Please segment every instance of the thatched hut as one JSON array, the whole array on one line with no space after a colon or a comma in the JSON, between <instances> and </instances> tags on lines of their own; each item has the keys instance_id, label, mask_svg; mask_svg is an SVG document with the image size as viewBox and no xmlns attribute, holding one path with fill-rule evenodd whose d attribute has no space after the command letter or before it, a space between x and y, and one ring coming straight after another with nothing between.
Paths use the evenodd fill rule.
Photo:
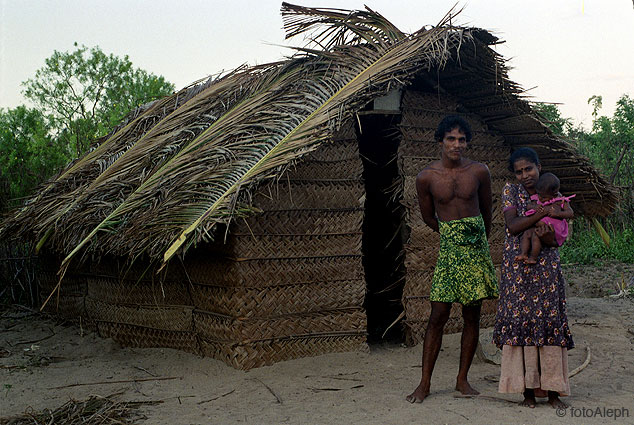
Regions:
<instances>
[{"instance_id":1,"label":"thatched hut","mask_svg":"<svg viewBox=\"0 0 634 425\"><path fill-rule=\"evenodd\" d=\"M42 298L48 308L95 326L101 335L128 345L172 347L218 358L237 368L250 368L290 358L366 347L367 336L379 339L394 320L405 318L389 331L413 344L419 342L429 308L427 296L439 238L423 225L416 202L414 178L425 165L439 156L432 132L443 115L457 112L465 115L475 129L469 157L486 163L492 172L495 197L491 249L494 261L500 262L503 227L498 195L507 178L506 161L514 146L531 146L539 152L545 168L561 177L563 192L576 192L575 211L590 216L607 214L616 204L615 192L582 157L549 131L522 96L520 87L508 79L505 61L492 48L499 40L484 30L451 26L448 16L436 26L405 35L376 12L305 8L283 4L283 15L289 36L314 30L315 47L300 48L292 58L276 63L243 69L193 85L139 109L46 186L2 227L3 237L15 236L34 242L42 260ZM484 307L483 325L492 324L494 303ZM458 331L461 323L454 313L447 331Z\"/></svg>"}]
</instances>

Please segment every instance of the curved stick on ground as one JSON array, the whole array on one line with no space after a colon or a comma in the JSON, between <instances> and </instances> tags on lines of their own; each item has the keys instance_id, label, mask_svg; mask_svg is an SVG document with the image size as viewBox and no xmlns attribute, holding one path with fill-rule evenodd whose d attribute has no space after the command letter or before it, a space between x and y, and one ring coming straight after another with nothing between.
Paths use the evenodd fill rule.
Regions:
<instances>
[{"instance_id":1,"label":"curved stick on ground","mask_svg":"<svg viewBox=\"0 0 634 425\"><path fill-rule=\"evenodd\" d=\"M590 346L586 346L586 357L585 361L581 365L570 372L569 371L568 378L572 377L580 372L587 367L591 360L591 353Z\"/></svg>"}]
</instances>

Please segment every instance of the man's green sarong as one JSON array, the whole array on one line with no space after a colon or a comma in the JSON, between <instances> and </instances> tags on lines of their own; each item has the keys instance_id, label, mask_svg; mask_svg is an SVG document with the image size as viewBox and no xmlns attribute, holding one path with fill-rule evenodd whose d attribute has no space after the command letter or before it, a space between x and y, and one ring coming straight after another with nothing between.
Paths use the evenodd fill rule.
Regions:
<instances>
[{"instance_id":1,"label":"man's green sarong","mask_svg":"<svg viewBox=\"0 0 634 425\"><path fill-rule=\"evenodd\" d=\"M481 216L458 219L446 222L439 221L440 241L440 249L436 267L434 272L430 294L430 301L434 301L452 303L456 302L465 305L478 305L482 299L498 298L498 284L487 241L484 222Z\"/></svg>"}]
</instances>

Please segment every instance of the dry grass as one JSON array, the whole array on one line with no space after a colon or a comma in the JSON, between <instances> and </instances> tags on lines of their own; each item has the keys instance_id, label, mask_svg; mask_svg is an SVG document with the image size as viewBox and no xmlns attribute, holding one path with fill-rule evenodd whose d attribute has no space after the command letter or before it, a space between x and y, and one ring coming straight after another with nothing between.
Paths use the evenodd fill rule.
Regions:
<instances>
[{"instance_id":1,"label":"dry grass","mask_svg":"<svg viewBox=\"0 0 634 425\"><path fill-rule=\"evenodd\" d=\"M83 401L71 400L54 410L46 409L40 412L27 411L21 415L10 417L0 418L0 425L35 425L42 424L51 425L62 424L66 425L115 424L131 424L146 418L137 410L140 406L157 404L161 401L138 402L126 401L115 401L114 398L119 394L114 394L106 397L98 396L91 396Z\"/></svg>"}]
</instances>

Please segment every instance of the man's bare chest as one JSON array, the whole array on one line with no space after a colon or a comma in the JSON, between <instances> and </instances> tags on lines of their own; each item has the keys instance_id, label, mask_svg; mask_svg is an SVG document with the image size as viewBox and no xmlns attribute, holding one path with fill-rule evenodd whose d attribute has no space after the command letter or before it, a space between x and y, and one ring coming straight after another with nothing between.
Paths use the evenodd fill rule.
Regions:
<instances>
[{"instance_id":1,"label":"man's bare chest","mask_svg":"<svg viewBox=\"0 0 634 425\"><path fill-rule=\"evenodd\" d=\"M442 174L435 176L430 188L432 196L438 203L446 203L457 199L466 200L472 199L477 196L477 192L479 187L479 182L476 176L471 173L458 173L454 174Z\"/></svg>"}]
</instances>

